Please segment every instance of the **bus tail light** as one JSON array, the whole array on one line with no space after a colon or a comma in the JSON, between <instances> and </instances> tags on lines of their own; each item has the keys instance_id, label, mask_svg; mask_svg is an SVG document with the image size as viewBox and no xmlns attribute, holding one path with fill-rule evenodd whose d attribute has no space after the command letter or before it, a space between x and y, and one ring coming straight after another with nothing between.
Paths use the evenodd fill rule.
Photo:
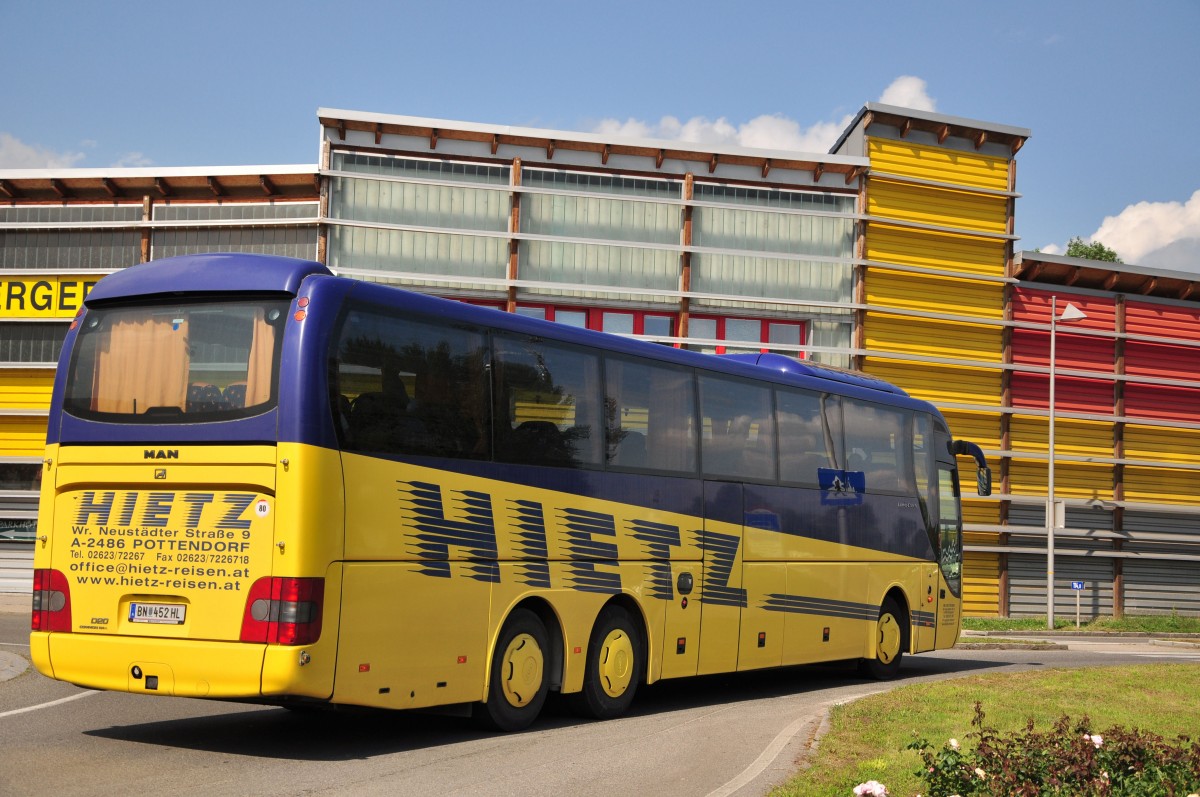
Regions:
<instances>
[{"instance_id":1,"label":"bus tail light","mask_svg":"<svg viewBox=\"0 0 1200 797\"><path fill-rule=\"evenodd\" d=\"M31 631L58 632L70 632L72 628L69 582L63 572L52 569L34 569L31 626Z\"/></svg>"},{"instance_id":2,"label":"bus tail light","mask_svg":"<svg viewBox=\"0 0 1200 797\"><path fill-rule=\"evenodd\" d=\"M286 645L304 645L316 642L321 633L324 578L263 577L254 582L250 589L244 612L240 640L244 642L261 642Z\"/></svg>"}]
</instances>

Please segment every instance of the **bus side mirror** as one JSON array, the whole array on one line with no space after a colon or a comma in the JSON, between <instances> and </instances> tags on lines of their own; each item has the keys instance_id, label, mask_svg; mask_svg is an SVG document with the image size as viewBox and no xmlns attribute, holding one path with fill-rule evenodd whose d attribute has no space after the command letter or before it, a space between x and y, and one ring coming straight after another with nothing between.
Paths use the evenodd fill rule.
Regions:
<instances>
[{"instance_id":1,"label":"bus side mirror","mask_svg":"<svg viewBox=\"0 0 1200 797\"><path fill-rule=\"evenodd\" d=\"M992 474L989 467L984 466L979 468L977 472L977 491L979 496L990 496L992 491Z\"/></svg>"}]
</instances>

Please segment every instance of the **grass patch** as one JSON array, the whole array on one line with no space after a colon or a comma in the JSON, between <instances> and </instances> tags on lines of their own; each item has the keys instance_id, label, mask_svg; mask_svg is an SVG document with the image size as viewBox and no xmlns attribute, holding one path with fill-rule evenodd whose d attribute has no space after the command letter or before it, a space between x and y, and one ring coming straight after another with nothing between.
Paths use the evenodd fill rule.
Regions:
<instances>
[{"instance_id":1,"label":"grass patch","mask_svg":"<svg viewBox=\"0 0 1200 797\"><path fill-rule=\"evenodd\" d=\"M989 725L1003 732L1020 730L1031 717L1039 730L1047 730L1064 714L1077 721L1088 715L1097 734L1116 725L1154 732L1168 739L1196 732L1196 717L1200 715L1200 666L1166 664L984 675L905 687L834 708L829 732L822 738L809 768L772 792L772 797L847 797L856 785L873 779L886 784L892 795L913 795L921 791L921 781L913 773L922 765L916 752L903 747L920 736L939 746L950 738L957 738L965 749L973 749L975 740L969 737L975 701L981 701Z\"/></svg>"},{"instance_id":2,"label":"grass patch","mask_svg":"<svg viewBox=\"0 0 1200 797\"><path fill-rule=\"evenodd\" d=\"M1081 624L1081 630L1134 633L1179 633L1200 635L1200 617L1187 617L1176 615L1148 615L1144 616L1127 616L1123 618L1101 617ZM1046 631L1046 617L1000 618L972 617L961 620L963 630L1016 632L1025 631ZM1055 630L1075 630L1073 617L1056 616Z\"/></svg>"}]
</instances>

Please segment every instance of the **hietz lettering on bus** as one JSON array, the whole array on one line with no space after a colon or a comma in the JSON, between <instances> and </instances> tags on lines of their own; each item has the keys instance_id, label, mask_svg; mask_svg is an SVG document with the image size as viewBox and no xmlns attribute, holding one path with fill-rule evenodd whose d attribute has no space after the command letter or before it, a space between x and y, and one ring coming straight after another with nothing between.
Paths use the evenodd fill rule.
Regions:
<instances>
[{"instance_id":1,"label":"hietz lettering on bus","mask_svg":"<svg viewBox=\"0 0 1200 797\"><path fill-rule=\"evenodd\" d=\"M49 317L71 317L79 310L89 292L97 284L99 277L83 278L73 276L40 276L36 278L16 278L0 279L0 316L16 318Z\"/></svg>"}]
</instances>

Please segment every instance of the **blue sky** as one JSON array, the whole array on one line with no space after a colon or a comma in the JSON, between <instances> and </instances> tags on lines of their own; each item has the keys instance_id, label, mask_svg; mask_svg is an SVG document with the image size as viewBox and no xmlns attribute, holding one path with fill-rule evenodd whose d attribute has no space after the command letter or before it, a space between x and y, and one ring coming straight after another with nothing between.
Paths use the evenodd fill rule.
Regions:
<instances>
[{"instance_id":1,"label":"blue sky","mask_svg":"<svg viewBox=\"0 0 1200 797\"><path fill-rule=\"evenodd\" d=\"M1022 248L1059 252L1071 236L1100 239L1133 264L1200 272L1200 98L1200 0L976 3L970 2L703 2L384 2L380 0L199 2L1 0L0 168L302 164L317 161L317 107L584 131L605 129L735 144L825 150L850 115L872 100L1031 129L1033 135L1018 155L1017 231Z\"/></svg>"}]
</instances>

